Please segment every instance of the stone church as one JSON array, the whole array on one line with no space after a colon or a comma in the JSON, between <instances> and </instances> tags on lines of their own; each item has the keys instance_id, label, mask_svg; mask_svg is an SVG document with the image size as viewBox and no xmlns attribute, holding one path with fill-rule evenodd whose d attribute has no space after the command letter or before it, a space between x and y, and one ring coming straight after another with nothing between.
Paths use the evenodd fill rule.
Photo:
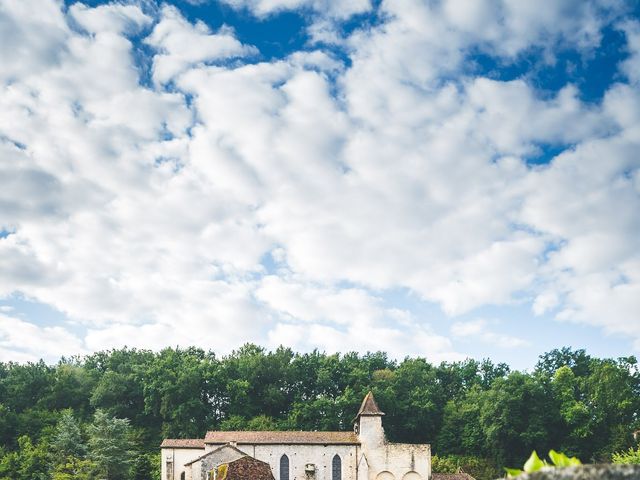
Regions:
<instances>
[{"instance_id":1,"label":"stone church","mask_svg":"<svg viewBox=\"0 0 640 480\"><path fill-rule=\"evenodd\" d=\"M275 480L431 480L431 460L430 445L393 443L386 440L382 423L383 414L370 391L364 399L356 418L353 432L258 431L209 431L203 439L165 439L161 444L162 464L162 480L202 480L217 479L216 473L221 465L238 461L244 457L250 457L270 466Z\"/></svg>"}]
</instances>

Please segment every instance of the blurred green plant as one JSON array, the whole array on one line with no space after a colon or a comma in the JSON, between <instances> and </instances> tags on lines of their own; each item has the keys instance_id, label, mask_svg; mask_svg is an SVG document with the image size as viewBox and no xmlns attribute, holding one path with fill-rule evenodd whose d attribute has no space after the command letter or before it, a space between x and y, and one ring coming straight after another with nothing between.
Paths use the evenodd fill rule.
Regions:
<instances>
[{"instance_id":1,"label":"blurred green plant","mask_svg":"<svg viewBox=\"0 0 640 480\"><path fill-rule=\"evenodd\" d=\"M569 457L565 454L550 450L549 455L550 463L545 460L540 459L536 451L533 451L531 455L524 465L522 469L504 468L507 474L507 478L512 478L522 474L535 472L545 467L557 467L559 468L582 465L581 461L575 457Z\"/></svg>"},{"instance_id":2,"label":"blurred green plant","mask_svg":"<svg viewBox=\"0 0 640 480\"><path fill-rule=\"evenodd\" d=\"M621 452L617 452L612 455L612 463L617 464L640 464L640 447L636 448L638 449L630 448L629 450Z\"/></svg>"}]
</instances>

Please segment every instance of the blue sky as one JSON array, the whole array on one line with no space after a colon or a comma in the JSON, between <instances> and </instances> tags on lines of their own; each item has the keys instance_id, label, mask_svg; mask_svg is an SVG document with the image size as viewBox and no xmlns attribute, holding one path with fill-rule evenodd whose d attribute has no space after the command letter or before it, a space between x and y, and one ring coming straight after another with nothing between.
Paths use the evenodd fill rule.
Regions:
<instances>
[{"instance_id":1,"label":"blue sky","mask_svg":"<svg viewBox=\"0 0 640 480\"><path fill-rule=\"evenodd\" d=\"M302 352L315 348L331 352L385 350L395 358L419 355L434 361L489 358L530 369L542 352L568 345L602 357L638 354L640 347L640 41L640 8L636 2L479 0L401 1L337 0L111 1L0 0L0 298L0 361L63 357L126 345L144 348L196 345L226 353L248 341L274 348L282 343Z\"/></svg>"}]
</instances>

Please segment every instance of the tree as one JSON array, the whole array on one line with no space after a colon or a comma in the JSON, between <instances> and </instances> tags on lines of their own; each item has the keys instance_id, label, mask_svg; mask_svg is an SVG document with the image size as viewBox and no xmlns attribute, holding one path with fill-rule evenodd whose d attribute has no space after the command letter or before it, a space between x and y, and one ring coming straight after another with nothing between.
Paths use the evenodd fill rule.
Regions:
<instances>
[{"instance_id":1,"label":"tree","mask_svg":"<svg viewBox=\"0 0 640 480\"><path fill-rule=\"evenodd\" d=\"M557 438L556 431L561 420L558 407L544 377L537 375L529 375L515 371L505 378L496 380L490 389L483 396L480 411L480 420L489 452L499 465L516 464L522 458L526 458L532 450L547 451L554 447L553 442Z\"/></svg>"},{"instance_id":2,"label":"tree","mask_svg":"<svg viewBox=\"0 0 640 480\"><path fill-rule=\"evenodd\" d=\"M480 421L480 410L486 394L477 384L462 398L449 401L444 409L442 426L436 440L436 447L439 453L455 454L484 455L488 452L484 429Z\"/></svg>"},{"instance_id":3,"label":"tree","mask_svg":"<svg viewBox=\"0 0 640 480\"><path fill-rule=\"evenodd\" d=\"M603 461L608 459L613 452L627 448L632 445L632 426L640 406L638 396L633 394L637 387L637 379L627 368L612 360L594 360L592 367L592 372L584 381L584 390L588 398L590 417L590 429L593 433L590 444L593 450L590 457L584 457L594 461Z\"/></svg>"},{"instance_id":4,"label":"tree","mask_svg":"<svg viewBox=\"0 0 640 480\"><path fill-rule=\"evenodd\" d=\"M106 480L124 480L129 478L129 472L133 457L129 420L111 417L102 410L97 410L94 416L94 421L89 427L89 457L95 464L97 474Z\"/></svg>"},{"instance_id":5,"label":"tree","mask_svg":"<svg viewBox=\"0 0 640 480\"><path fill-rule=\"evenodd\" d=\"M87 358L85 366L96 379L95 385L92 391L90 401L92 406L118 418L127 418L137 426L141 426L147 423L144 394L144 374L157 357L154 353L145 350L128 349L97 353Z\"/></svg>"},{"instance_id":6,"label":"tree","mask_svg":"<svg viewBox=\"0 0 640 480\"><path fill-rule=\"evenodd\" d=\"M163 436L178 437L182 436L191 437L202 436L211 424L213 408L209 402L209 375L211 371L211 363L215 361L214 357L197 348L190 348L185 350L168 348L161 351L153 362L146 366L143 379L144 409L151 419L161 422L161 432Z\"/></svg>"},{"instance_id":7,"label":"tree","mask_svg":"<svg viewBox=\"0 0 640 480\"><path fill-rule=\"evenodd\" d=\"M18 439L19 449L4 456L0 461L0 480L48 480L48 453L45 442L40 442L35 446L29 436L23 436Z\"/></svg>"},{"instance_id":8,"label":"tree","mask_svg":"<svg viewBox=\"0 0 640 480\"><path fill-rule=\"evenodd\" d=\"M588 376L591 370L591 357L587 355L584 349L573 350L567 346L562 348L553 350L540 356L536 367L536 371L544 373L549 377L553 376L558 369L564 366L569 367L576 376L583 377Z\"/></svg>"},{"instance_id":9,"label":"tree","mask_svg":"<svg viewBox=\"0 0 640 480\"><path fill-rule=\"evenodd\" d=\"M86 452L86 448L79 423L76 420L71 409L68 409L63 412L56 429L56 432L51 442L51 447L53 451L59 458L60 462L65 461L69 457L73 457L82 458Z\"/></svg>"},{"instance_id":10,"label":"tree","mask_svg":"<svg viewBox=\"0 0 640 480\"><path fill-rule=\"evenodd\" d=\"M88 459L81 459L74 457L67 457L64 462L62 462L56 465L52 473L52 480L90 480L94 479L94 472L98 466L95 463Z\"/></svg>"},{"instance_id":11,"label":"tree","mask_svg":"<svg viewBox=\"0 0 640 480\"><path fill-rule=\"evenodd\" d=\"M156 451L155 453L141 454L137 455L133 464L130 479L133 480L160 480L161 474L161 470L160 457Z\"/></svg>"},{"instance_id":12,"label":"tree","mask_svg":"<svg viewBox=\"0 0 640 480\"><path fill-rule=\"evenodd\" d=\"M168 348L160 352L124 348L61 361L57 365L0 363L0 480L33 480L43 476L57 480L96 478L147 480L157 478L160 458L156 449L163 436L201 438L207 429L348 430L366 391L372 390L385 416L385 430L391 441L432 443L435 453L456 459L459 465L480 472L481 461L461 460L481 457L513 466L533 450L561 449L586 461L608 460L612 452L623 452L634 444L630 433L640 428L640 369L635 357L605 360L591 357L582 350L558 349L542 355L534 373L512 372L505 364L471 360L432 365L423 358L408 358L397 364L382 353L327 354L317 351L301 354L282 347L274 351L248 344L224 358L198 348ZM51 463L51 451L57 455Z\"/></svg>"}]
</instances>

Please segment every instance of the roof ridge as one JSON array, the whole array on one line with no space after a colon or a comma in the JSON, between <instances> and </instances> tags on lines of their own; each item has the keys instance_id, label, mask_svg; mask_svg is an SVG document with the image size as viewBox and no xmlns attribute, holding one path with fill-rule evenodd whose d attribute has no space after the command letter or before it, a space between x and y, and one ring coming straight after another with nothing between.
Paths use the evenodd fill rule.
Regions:
<instances>
[{"instance_id":1,"label":"roof ridge","mask_svg":"<svg viewBox=\"0 0 640 480\"><path fill-rule=\"evenodd\" d=\"M195 459L185 463L185 466L192 464L205 458L211 455L219 452L224 449L232 449L238 453L242 454L244 457L249 455L235 446L228 443L220 446L212 450L201 455Z\"/></svg>"},{"instance_id":2,"label":"roof ridge","mask_svg":"<svg viewBox=\"0 0 640 480\"><path fill-rule=\"evenodd\" d=\"M207 430L207 433L238 433L242 434L251 433L258 433L262 434L267 433L352 433L348 430Z\"/></svg>"},{"instance_id":3,"label":"roof ridge","mask_svg":"<svg viewBox=\"0 0 640 480\"><path fill-rule=\"evenodd\" d=\"M308 444L356 444L360 443L357 436L351 431L241 431L208 431L205 437L205 443L210 444L218 444L232 442L239 444L247 444L260 443L264 444L275 443Z\"/></svg>"}]
</instances>

